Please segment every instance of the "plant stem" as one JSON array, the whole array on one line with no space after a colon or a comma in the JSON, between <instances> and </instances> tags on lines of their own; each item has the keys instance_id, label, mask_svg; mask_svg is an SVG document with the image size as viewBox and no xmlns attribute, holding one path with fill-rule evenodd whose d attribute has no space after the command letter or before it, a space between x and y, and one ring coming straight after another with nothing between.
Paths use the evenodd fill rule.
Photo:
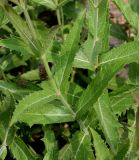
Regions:
<instances>
[{"instance_id":1,"label":"plant stem","mask_svg":"<svg viewBox=\"0 0 139 160\"><path fill-rule=\"evenodd\" d=\"M43 62L47 73L51 83L56 93L57 96L58 94L59 96L60 92L58 88L54 79L53 80L53 75L52 74L49 66L47 61L46 56L44 53L42 56L42 60Z\"/></svg>"},{"instance_id":2,"label":"plant stem","mask_svg":"<svg viewBox=\"0 0 139 160\"><path fill-rule=\"evenodd\" d=\"M33 39L36 40L37 37L36 34L35 30L29 15L27 9L25 2L23 3L25 4L21 4L24 11L24 13L27 23L32 34Z\"/></svg>"},{"instance_id":3,"label":"plant stem","mask_svg":"<svg viewBox=\"0 0 139 160\"><path fill-rule=\"evenodd\" d=\"M56 12L58 23L59 27L60 26L62 25L61 18L60 11L61 10L57 9Z\"/></svg>"},{"instance_id":4,"label":"plant stem","mask_svg":"<svg viewBox=\"0 0 139 160\"><path fill-rule=\"evenodd\" d=\"M60 89L58 88L54 78L53 77L52 73L49 66L47 61L46 56L47 55L43 54L42 59L43 62L47 73L50 80L51 84L53 87L55 91L57 96L59 96L59 97L64 105L66 106L71 113L73 117L74 118L75 118L75 114L73 110L72 110L70 106L67 102L64 97L61 93Z\"/></svg>"}]
</instances>

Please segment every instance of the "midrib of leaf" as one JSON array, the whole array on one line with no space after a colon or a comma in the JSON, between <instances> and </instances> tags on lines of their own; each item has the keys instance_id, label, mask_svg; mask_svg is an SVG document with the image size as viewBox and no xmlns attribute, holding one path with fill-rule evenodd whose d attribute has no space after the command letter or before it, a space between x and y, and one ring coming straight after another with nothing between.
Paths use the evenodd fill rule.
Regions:
<instances>
[{"instance_id":1,"label":"midrib of leaf","mask_svg":"<svg viewBox=\"0 0 139 160\"><path fill-rule=\"evenodd\" d=\"M139 57L139 42L135 41L134 42L130 42L122 45L116 48L111 50L105 54L100 57L100 63L105 62L103 61L107 61L109 62L101 65L102 66L100 70L94 79L83 93L79 101L79 104L76 113L78 118L82 115L86 113L86 111L90 108L86 106L92 106L93 108L93 105L97 100L102 93L102 92L116 72L118 72L124 65L125 64L130 63L136 61ZM126 54L128 56L123 56ZM125 58L120 58L122 57L127 57ZM119 56L119 60L118 58ZM112 58L112 62L111 60Z\"/></svg>"},{"instance_id":2,"label":"midrib of leaf","mask_svg":"<svg viewBox=\"0 0 139 160\"><path fill-rule=\"evenodd\" d=\"M20 156L20 159L22 154L22 157L23 157L27 160L35 160L37 156L37 154L36 154L29 149L26 145L20 138L16 137L15 137L14 141L9 145L11 146L9 146L11 151L14 156L14 158L19 158ZM19 154L20 152L21 154Z\"/></svg>"},{"instance_id":3,"label":"midrib of leaf","mask_svg":"<svg viewBox=\"0 0 139 160\"><path fill-rule=\"evenodd\" d=\"M26 105L27 109L33 105L34 105L43 101L44 100L49 98L55 96L55 94L54 94L47 96L39 99L39 100L34 102L29 105ZM48 102L49 102L49 101L48 100Z\"/></svg>"},{"instance_id":4,"label":"midrib of leaf","mask_svg":"<svg viewBox=\"0 0 139 160\"><path fill-rule=\"evenodd\" d=\"M65 116L63 117L68 116L72 114L45 114L41 113L43 114L31 113L32 112L28 113L23 113L26 114L31 115L40 116L45 115L43 116L48 116L52 117L53 115L53 117L58 116L62 116L60 117Z\"/></svg>"},{"instance_id":5,"label":"midrib of leaf","mask_svg":"<svg viewBox=\"0 0 139 160\"><path fill-rule=\"evenodd\" d=\"M46 102L47 104L50 100L55 98L56 97L55 93L48 93L45 91L38 91L34 93L33 93L30 95L29 96L31 96L31 99L28 100L32 102L26 102L24 97L17 106L13 114L13 115L10 125L14 125L12 124L15 123L22 112L25 112L23 111L30 109L28 108L36 104L39 104L44 103L42 102L46 100L48 102ZM33 95L34 97L34 99L37 94L38 95L42 96L42 99L40 96L39 100L37 96L37 100L35 101L35 98L34 101L32 104L33 99ZM45 93L45 97L44 95ZM26 97L28 98L28 96ZM31 104L28 104L29 103Z\"/></svg>"},{"instance_id":6,"label":"midrib of leaf","mask_svg":"<svg viewBox=\"0 0 139 160\"><path fill-rule=\"evenodd\" d=\"M16 147L21 151L26 159L27 160L28 160L28 159L26 155L17 143L16 142Z\"/></svg>"},{"instance_id":7,"label":"midrib of leaf","mask_svg":"<svg viewBox=\"0 0 139 160\"><path fill-rule=\"evenodd\" d=\"M108 139L111 139L109 133L108 129L106 124L104 123L103 122L105 122L105 117L104 119L103 114L101 108L100 101L98 98L98 107L101 117L100 117L102 120L104 131L105 129L106 134L108 137ZM113 148L115 148L112 143L111 144Z\"/></svg>"},{"instance_id":8,"label":"midrib of leaf","mask_svg":"<svg viewBox=\"0 0 139 160\"><path fill-rule=\"evenodd\" d=\"M115 116L110 107L110 103L109 98L107 91L105 91L100 97L95 105L94 108L96 112L98 119L100 122L100 124L102 128L102 130L104 133L106 140L110 146L112 151L113 151L114 155L117 151L117 149L119 142L120 138L119 134L120 122L119 124L115 117Z\"/></svg>"},{"instance_id":9,"label":"midrib of leaf","mask_svg":"<svg viewBox=\"0 0 139 160\"><path fill-rule=\"evenodd\" d=\"M117 99L116 103L112 104L112 108L120 102L127 98L129 96L127 95L123 97L121 97L118 101Z\"/></svg>"},{"instance_id":10,"label":"midrib of leaf","mask_svg":"<svg viewBox=\"0 0 139 160\"><path fill-rule=\"evenodd\" d=\"M102 119L102 123L103 122L105 121L105 117L104 119L103 114L101 108L100 101L98 98L98 105L99 103L98 108L100 112L101 117L100 118ZM107 125L106 127L105 123L103 123L103 126L104 127L106 132L109 138L109 133L107 129Z\"/></svg>"},{"instance_id":11,"label":"midrib of leaf","mask_svg":"<svg viewBox=\"0 0 139 160\"><path fill-rule=\"evenodd\" d=\"M61 62L60 64L62 69L63 69L62 74L62 76L60 77L62 77L60 81L59 87L60 86L62 85L62 80L63 82L65 72L68 62L70 55L68 52L68 58L64 67L61 65ZM60 59L60 61L61 61L61 60Z\"/></svg>"},{"instance_id":12,"label":"midrib of leaf","mask_svg":"<svg viewBox=\"0 0 139 160\"><path fill-rule=\"evenodd\" d=\"M76 152L74 158L75 156L75 160L76 160L77 155L80 149L80 147L82 144L86 136L86 134L84 134L81 140Z\"/></svg>"},{"instance_id":13,"label":"midrib of leaf","mask_svg":"<svg viewBox=\"0 0 139 160\"><path fill-rule=\"evenodd\" d=\"M123 0L113 0L113 1L118 7L124 15L125 17L132 26L138 31L139 21L137 21L139 17L131 8L129 2L126 4L125 3Z\"/></svg>"},{"instance_id":14,"label":"midrib of leaf","mask_svg":"<svg viewBox=\"0 0 139 160\"><path fill-rule=\"evenodd\" d=\"M0 151L0 160L4 160L6 156L7 153L6 154L5 151L7 152L7 149L6 146L1 146Z\"/></svg>"},{"instance_id":15,"label":"midrib of leaf","mask_svg":"<svg viewBox=\"0 0 139 160\"><path fill-rule=\"evenodd\" d=\"M57 62L55 69L55 73L54 77L56 81L58 89L60 89L61 92L65 92L68 81L68 79L70 75L72 69L73 63L75 56L76 53L78 48L78 43L80 39L80 33L82 28L85 12L86 11L82 10L74 24L69 34L67 35L66 40L65 40L61 50L61 53Z\"/></svg>"},{"instance_id":16,"label":"midrib of leaf","mask_svg":"<svg viewBox=\"0 0 139 160\"><path fill-rule=\"evenodd\" d=\"M79 59L81 58L75 57L75 60L77 60L90 64L89 60Z\"/></svg>"},{"instance_id":17,"label":"midrib of leaf","mask_svg":"<svg viewBox=\"0 0 139 160\"><path fill-rule=\"evenodd\" d=\"M99 160L110 160L111 159L112 160L113 159L111 155L109 150L101 137L96 131L91 128L90 129L91 133L93 137L93 142L96 154L96 159Z\"/></svg>"},{"instance_id":18,"label":"midrib of leaf","mask_svg":"<svg viewBox=\"0 0 139 160\"><path fill-rule=\"evenodd\" d=\"M124 56L123 56L115 58L105 61L100 62L99 65L108 64L106 63L111 63L113 61L120 60L130 57L131 55L126 55ZM134 54L133 52L132 56L136 55L138 52L135 52Z\"/></svg>"},{"instance_id":19,"label":"midrib of leaf","mask_svg":"<svg viewBox=\"0 0 139 160\"><path fill-rule=\"evenodd\" d=\"M19 32L20 34L21 32L21 36L24 35L26 39L27 37L28 40L32 45L35 49L39 51L35 44L33 42L29 37L30 36L25 33L27 32L24 32L24 30L18 26L17 22L7 11L7 14L11 22L11 24L12 22L15 27Z\"/></svg>"},{"instance_id":20,"label":"midrib of leaf","mask_svg":"<svg viewBox=\"0 0 139 160\"><path fill-rule=\"evenodd\" d=\"M4 140L0 148L0 153L1 153L3 148L7 146L7 140L10 128L9 126L6 130Z\"/></svg>"},{"instance_id":21,"label":"midrib of leaf","mask_svg":"<svg viewBox=\"0 0 139 160\"><path fill-rule=\"evenodd\" d=\"M72 144L68 144L68 146L64 152L63 153L60 159L59 160L63 159L64 156L69 149L70 149L71 145Z\"/></svg>"},{"instance_id":22,"label":"midrib of leaf","mask_svg":"<svg viewBox=\"0 0 139 160\"><path fill-rule=\"evenodd\" d=\"M93 51L96 45L97 40L98 42L98 25L99 21L98 20L99 6L98 1L95 0L94 2L94 6L95 10L94 13L96 16L96 18L94 18L95 31L93 45ZM98 56L97 59L97 63L96 66L98 63Z\"/></svg>"}]
</instances>

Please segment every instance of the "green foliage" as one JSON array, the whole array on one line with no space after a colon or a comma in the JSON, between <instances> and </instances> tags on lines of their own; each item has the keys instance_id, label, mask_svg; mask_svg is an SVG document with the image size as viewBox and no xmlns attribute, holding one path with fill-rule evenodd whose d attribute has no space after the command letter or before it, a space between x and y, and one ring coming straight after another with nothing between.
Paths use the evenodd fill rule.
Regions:
<instances>
[{"instance_id":1,"label":"green foliage","mask_svg":"<svg viewBox=\"0 0 139 160\"><path fill-rule=\"evenodd\" d=\"M13 155L16 159L22 159L29 160L33 160L37 159L37 156L30 151L32 150L29 150L29 149L20 138L15 137L14 140L10 146L11 151Z\"/></svg>"},{"instance_id":2,"label":"green foliage","mask_svg":"<svg viewBox=\"0 0 139 160\"><path fill-rule=\"evenodd\" d=\"M126 26L113 22L109 15L109 7L110 2L107 0L32 0L1 0L0 3L0 160L8 159L27 160L111 160L138 159L139 155L139 99L138 101L139 89L139 23L138 19L139 15L138 0L133 0L125 4L124 0L113 0L127 21ZM121 39L119 47L110 48L111 43L110 37Z\"/></svg>"},{"instance_id":3,"label":"green foliage","mask_svg":"<svg viewBox=\"0 0 139 160\"><path fill-rule=\"evenodd\" d=\"M43 139L45 146L47 149L46 153L43 160L50 160L48 159L56 160L58 155L57 156L58 151L57 153L58 149L57 144L54 133L50 128L46 127L45 126L44 131L45 134Z\"/></svg>"},{"instance_id":4,"label":"green foliage","mask_svg":"<svg viewBox=\"0 0 139 160\"><path fill-rule=\"evenodd\" d=\"M91 133L93 137L94 145L96 153L96 159L101 159L99 160L103 159L101 160L111 159L112 158L110 154L110 152L107 147L105 143L103 141L100 136L96 131L91 128Z\"/></svg>"},{"instance_id":5,"label":"green foliage","mask_svg":"<svg viewBox=\"0 0 139 160\"><path fill-rule=\"evenodd\" d=\"M71 72L72 66L73 61L78 48L78 44L80 39L80 34L82 27L84 15L85 14L84 11L83 11L77 20L74 24L74 25L70 32L66 38L66 40L65 40L61 50L60 57L59 57L56 65L55 74L55 78L59 88L60 88L61 91L65 91L65 87L67 87L68 79Z\"/></svg>"},{"instance_id":6,"label":"green foliage","mask_svg":"<svg viewBox=\"0 0 139 160\"><path fill-rule=\"evenodd\" d=\"M91 150L91 142L90 135L87 133L86 133L79 132L75 133L71 141L72 151L73 155L73 159L78 160L83 160L85 159L92 160L94 159L93 152Z\"/></svg>"}]
</instances>

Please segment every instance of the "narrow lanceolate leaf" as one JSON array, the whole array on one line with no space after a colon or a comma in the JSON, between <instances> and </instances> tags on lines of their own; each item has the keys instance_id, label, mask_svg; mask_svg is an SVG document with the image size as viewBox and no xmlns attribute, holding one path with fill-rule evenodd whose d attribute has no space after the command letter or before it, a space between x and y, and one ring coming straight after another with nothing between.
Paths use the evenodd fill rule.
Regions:
<instances>
[{"instance_id":1,"label":"narrow lanceolate leaf","mask_svg":"<svg viewBox=\"0 0 139 160\"><path fill-rule=\"evenodd\" d=\"M63 106L59 100L56 100L57 97L56 96L54 92L45 91L41 90L43 91L38 91L31 94L23 99L24 100L19 101L19 104L17 105L13 115L11 124L12 124L18 121L24 122L30 125L35 124L45 124L58 123L72 121L74 120L69 110Z\"/></svg>"},{"instance_id":2,"label":"narrow lanceolate leaf","mask_svg":"<svg viewBox=\"0 0 139 160\"><path fill-rule=\"evenodd\" d=\"M12 123L14 123L20 119L18 118L22 116L20 115L25 112L23 111L28 111L28 109L35 106L39 106L43 104L45 104L50 101L54 99L55 97L55 96L54 92L50 92L48 93L45 91L37 91L39 92L35 92L26 97L20 101L19 100L19 104L17 105L12 118Z\"/></svg>"},{"instance_id":3,"label":"narrow lanceolate leaf","mask_svg":"<svg viewBox=\"0 0 139 160\"><path fill-rule=\"evenodd\" d=\"M97 103L94 106L98 118L103 131L106 138L107 142L110 146L112 150L112 151L116 153L117 149L120 139L118 131L119 131L120 125L116 119L113 112L112 111L110 105L108 94L105 91L98 99Z\"/></svg>"},{"instance_id":4,"label":"narrow lanceolate leaf","mask_svg":"<svg viewBox=\"0 0 139 160\"><path fill-rule=\"evenodd\" d=\"M73 67L77 68L81 68L86 69L93 70L93 68L89 59L86 54L87 53L85 53L80 49L76 54L75 58L74 59Z\"/></svg>"},{"instance_id":5,"label":"narrow lanceolate leaf","mask_svg":"<svg viewBox=\"0 0 139 160\"><path fill-rule=\"evenodd\" d=\"M48 0L30 0L41 5L43 5L49 8L49 9L56 10L56 6L57 7L53 1L51 0L52 1Z\"/></svg>"},{"instance_id":6,"label":"narrow lanceolate leaf","mask_svg":"<svg viewBox=\"0 0 139 160\"><path fill-rule=\"evenodd\" d=\"M139 60L139 42L131 42L122 45L114 49L113 49L100 57L100 62L101 68L94 79L87 88L82 95L79 101L79 103L77 111L77 117L82 115L90 108L87 106L93 106L93 105L97 100L102 93L102 92L106 86L107 88L108 83L115 74L117 72L124 66L124 64L130 63L136 61L138 58Z\"/></svg>"},{"instance_id":7,"label":"narrow lanceolate leaf","mask_svg":"<svg viewBox=\"0 0 139 160\"><path fill-rule=\"evenodd\" d=\"M37 158L37 156L31 152L24 142L19 138L17 137L16 136L13 142L10 146L10 149L15 159L20 160L36 160Z\"/></svg>"},{"instance_id":8,"label":"narrow lanceolate leaf","mask_svg":"<svg viewBox=\"0 0 139 160\"><path fill-rule=\"evenodd\" d=\"M118 7L124 15L127 20L131 26L132 26L137 30L138 30L139 22L136 20L139 18L138 14L133 11L129 3L130 2L126 3L122 0L113 0L113 1Z\"/></svg>"},{"instance_id":9,"label":"narrow lanceolate leaf","mask_svg":"<svg viewBox=\"0 0 139 160\"><path fill-rule=\"evenodd\" d=\"M94 156L91 148L91 140L90 135L82 132L76 132L73 136L72 141L71 139L72 151L74 156L73 159L76 160L94 160Z\"/></svg>"},{"instance_id":10,"label":"narrow lanceolate leaf","mask_svg":"<svg viewBox=\"0 0 139 160\"><path fill-rule=\"evenodd\" d=\"M116 114L120 115L127 110L136 106L135 102L131 94L131 93L135 91L137 93L139 93L139 86L136 86L136 87L133 85L129 85L121 87L120 88L115 91L114 91L110 93L110 99L111 107L115 115Z\"/></svg>"},{"instance_id":11,"label":"narrow lanceolate leaf","mask_svg":"<svg viewBox=\"0 0 139 160\"><path fill-rule=\"evenodd\" d=\"M27 53L33 54L28 45L25 43L24 42L21 38L17 37L13 37L15 36L5 39L1 39L0 42L0 46L2 46L8 48L12 51L15 50L13 51L17 51L23 54L24 55L25 54L29 54Z\"/></svg>"},{"instance_id":12,"label":"narrow lanceolate leaf","mask_svg":"<svg viewBox=\"0 0 139 160\"><path fill-rule=\"evenodd\" d=\"M7 154L7 150L6 145L2 145L4 146L0 146L0 160L4 160L5 159Z\"/></svg>"},{"instance_id":13,"label":"narrow lanceolate leaf","mask_svg":"<svg viewBox=\"0 0 139 160\"><path fill-rule=\"evenodd\" d=\"M57 160L58 153L57 142L55 138L54 132L47 126L45 126L43 130L44 132L44 136L43 141L45 145L46 150L47 150L43 160Z\"/></svg>"},{"instance_id":14,"label":"narrow lanceolate leaf","mask_svg":"<svg viewBox=\"0 0 139 160\"><path fill-rule=\"evenodd\" d=\"M60 0L59 5L58 3L58 7L62 7L63 6L67 3L73 0Z\"/></svg>"},{"instance_id":15,"label":"narrow lanceolate leaf","mask_svg":"<svg viewBox=\"0 0 139 160\"><path fill-rule=\"evenodd\" d=\"M35 37L32 34L28 26L24 20L14 11L12 7L11 8L8 4L4 4L6 5L3 5L3 9L10 22L11 22L13 26L16 30L17 32L24 41L32 50L32 54L33 53L39 54L37 53L40 52L39 50L39 46L37 41Z\"/></svg>"},{"instance_id":16,"label":"narrow lanceolate leaf","mask_svg":"<svg viewBox=\"0 0 139 160\"><path fill-rule=\"evenodd\" d=\"M96 157L96 160L111 160L111 155L109 150L103 140L97 132L91 128L90 128L92 136L93 136L93 142L96 154L95 153Z\"/></svg>"},{"instance_id":17,"label":"narrow lanceolate leaf","mask_svg":"<svg viewBox=\"0 0 139 160\"><path fill-rule=\"evenodd\" d=\"M74 59L76 52L78 48L78 44L80 39L80 33L82 28L84 16L85 12L83 12L85 11L81 12L78 18L75 22L74 25L66 39L62 47L61 53L56 65L55 77L57 84L60 89L64 91L68 82L68 79L70 75Z\"/></svg>"},{"instance_id":18,"label":"narrow lanceolate leaf","mask_svg":"<svg viewBox=\"0 0 139 160\"><path fill-rule=\"evenodd\" d=\"M12 82L6 82L2 80L0 80L0 90L6 90L13 94L25 95L31 93L36 90L40 90L38 89L40 88L36 87L33 89L22 88L22 87Z\"/></svg>"},{"instance_id":19,"label":"narrow lanceolate leaf","mask_svg":"<svg viewBox=\"0 0 139 160\"><path fill-rule=\"evenodd\" d=\"M66 144L59 152L58 160L72 160L73 159L73 155L72 151L71 144Z\"/></svg>"},{"instance_id":20,"label":"narrow lanceolate leaf","mask_svg":"<svg viewBox=\"0 0 139 160\"><path fill-rule=\"evenodd\" d=\"M94 1L90 0L88 2L87 23L88 21L88 37L86 41L83 45L83 51L88 58L91 64L92 63L94 65L98 65L98 56L99 54L104 52L108 50L109 29L108 11L108 0L99 1L99 0Z\"/></svg>"}]
</instances>

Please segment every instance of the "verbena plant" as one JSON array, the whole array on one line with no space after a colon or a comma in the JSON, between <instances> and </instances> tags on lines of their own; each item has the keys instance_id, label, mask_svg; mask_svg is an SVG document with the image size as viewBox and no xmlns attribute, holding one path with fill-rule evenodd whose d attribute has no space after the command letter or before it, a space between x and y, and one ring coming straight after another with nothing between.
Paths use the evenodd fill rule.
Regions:
<instances>
[{"instance_id":1,"label":"verbena plant","mask_svg":"<svg viewBox=\"0 0 139 160\"><path fill-rule=\"evenodd\" d=\"M139 58L139 17L138 0L133 0L126 3L122 0L113 0L128 22L128 28L132 30L132 38L128 36L124 29L120 25L110 22L109 17L109 0L87 0L83 1L75 0L12 0L8 2L7 0L0 0L0 7L0 71L0 140L1 144L0 149L0 158L1 160L14 158L18 160L33 160L37 159L50 160L118 160L128 159L131 160L138 159L139 155L139 100L138 96L139 92L139 66L138 62ZM41 11L46 9L52 11L57 17L58 25L49 27L41 21L38 15ZM110 34L126 42L118 47L111 49L109 40ZM34 142L33 135L40 137L42 143L37 146L44 149L40 152L34 148L31 142ZM128 64L128 77L118 77L116 74Z\"/></svg>"}]
</instances>

